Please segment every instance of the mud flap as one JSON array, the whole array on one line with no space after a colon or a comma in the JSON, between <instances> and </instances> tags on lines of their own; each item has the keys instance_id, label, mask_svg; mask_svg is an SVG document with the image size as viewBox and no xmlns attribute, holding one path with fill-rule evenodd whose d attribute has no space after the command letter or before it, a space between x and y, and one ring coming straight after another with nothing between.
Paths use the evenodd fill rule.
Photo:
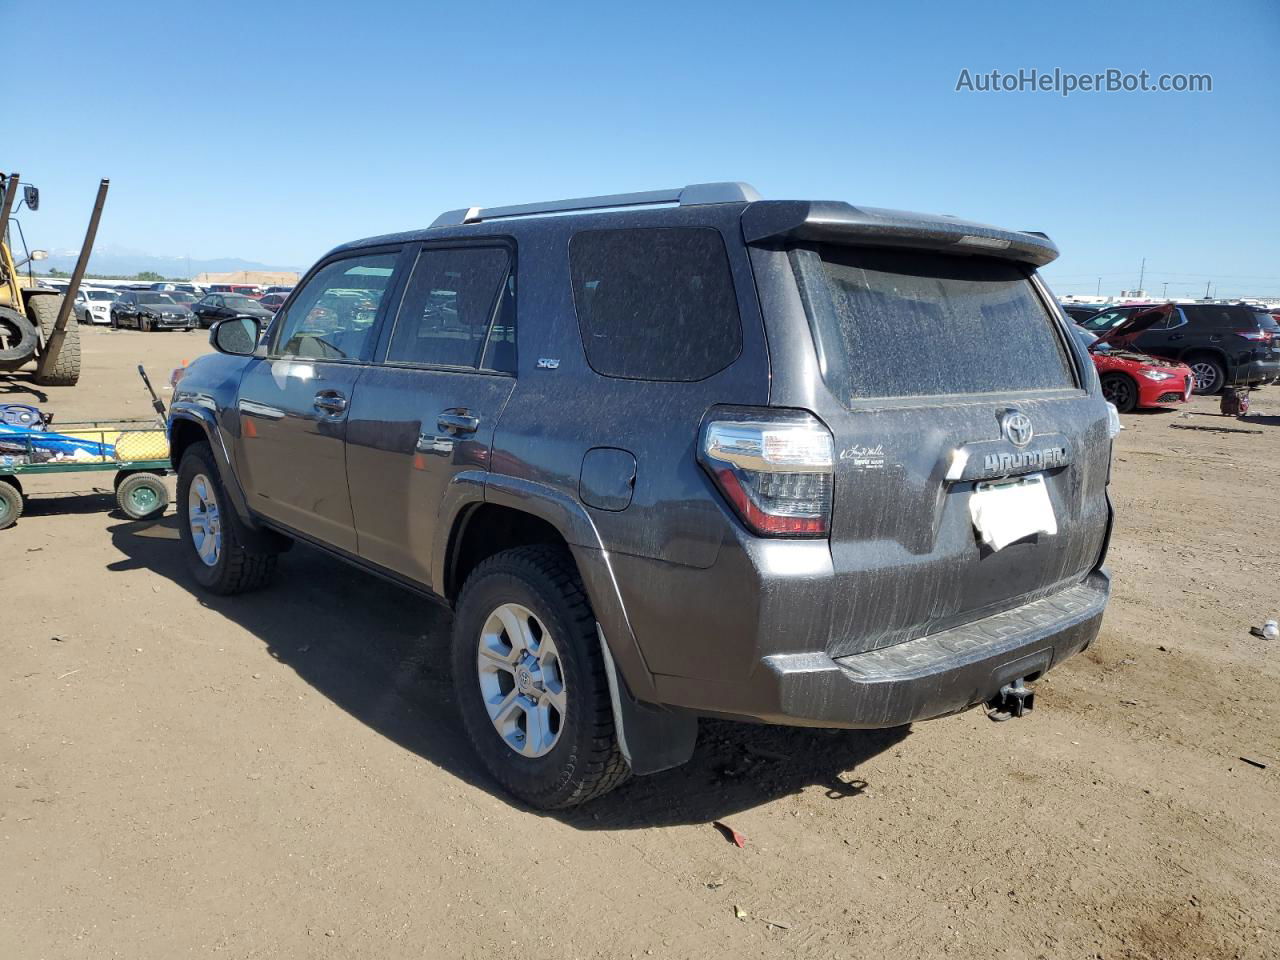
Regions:
<instances>
[{"instance_id":1,"label":"mud flap","mask_svg":"<svg viewBox=\"0 0 1280 960\"><path fill-rule=\"evenodd\" d=\"M615 726L621 750L634 775L642 776L684 765L692 756L697 734L697 717L691 713L643 703L633 698L623 677L619 675L601 627L597 622L597 630L609 685Z\"/></svg>"}]
</instances>

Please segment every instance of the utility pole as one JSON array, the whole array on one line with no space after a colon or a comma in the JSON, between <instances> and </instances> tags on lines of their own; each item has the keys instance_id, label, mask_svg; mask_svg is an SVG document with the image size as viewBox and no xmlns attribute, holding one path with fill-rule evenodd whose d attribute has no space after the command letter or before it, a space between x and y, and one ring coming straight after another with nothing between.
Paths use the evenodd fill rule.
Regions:
<instances>
[{"instance_id":1,"label":"utility pole","mask_svg":"<svg viewBox=\"0 0 1280 960\"><path fill-rule=\"evenodd\" d=\"M1163 285L1162 299L1167 299L1167 291L1168 283L1166 280Z\"/></svg>"},{"instance_id":2,"label":"utility pole","mask_svg":"<svg viewBox=\"0 0 1280 960\"><path fill-rule=\"evenodd\" d=\"M1140 275L1137 290L1140 295L1143 291L1143 283L1145 275L1145 256L1141 261Z\"/></svg>"},{"instance_id":3,"label":"utility pole","mask_svg":"<svg viewBox=\"0 0 1280 960\"><path fill-rule=\"evenodd\" d=\"M1209 281L1206 282L1205 299L1209 299L1209 293L1210 283Z\"/></svg>"},{"instance_id":4,"label":"utility pole","mask_svg":"<svg viewBox=\"0 0 1280 960\"><path fill-rule=\"evenodd\" d=\"M1101 277L1097 277L1097 287L1096 295L1099 299L1101 295L1100 291L1101 285Z\"/></svg>"}]
</instances>

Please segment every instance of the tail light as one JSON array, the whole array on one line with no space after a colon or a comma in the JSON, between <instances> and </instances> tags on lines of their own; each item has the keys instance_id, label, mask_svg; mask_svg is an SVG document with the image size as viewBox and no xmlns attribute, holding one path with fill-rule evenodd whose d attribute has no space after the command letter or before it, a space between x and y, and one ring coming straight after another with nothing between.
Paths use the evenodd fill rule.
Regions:
<instances>
[{"instance_id":1,"label":"tail light","mask_svg":"<svg viewBox=\"0 0 1280 960\"><path fill-rule=\"evenodd\" d=\"M833 438L824 424L808 413L787 411L734 412L733 419L715 419L704 423L699 444L699 460L744 524L756 534L778 537L825 537L829 534L833 483Z\"/></svg>"},{"instance_id":2,"label":"tail light","mask_svg":"<svg viewBox=\"0 0 1280 960\"><path fill-rule=\"evenodd\" d=\"M1269 342L1273 335L1271 331L1259 330L1249 330L1247 331L1236 331L1236 335L1250 341L1259 342Z\"/></svg>"}]
</instances>

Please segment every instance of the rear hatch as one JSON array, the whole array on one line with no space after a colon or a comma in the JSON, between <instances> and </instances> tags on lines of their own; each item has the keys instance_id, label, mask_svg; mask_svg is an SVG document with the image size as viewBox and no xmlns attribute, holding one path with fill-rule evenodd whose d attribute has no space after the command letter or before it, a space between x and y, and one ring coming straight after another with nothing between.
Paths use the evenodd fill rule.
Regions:
<instances>
[{"instance_id":1,"label":"rear hatch","mask_svg":"<svg viewBox=\"0 0 1280 960\"><path fill-rule=\"evenodd\" d=\"M1110 447L1105 404L1083 386L1093 381L1088 358L1067 343L1066 327L1027 263L1011 258L912 247L901 241L890 247L827 242L827 234L813 242L783 243L817 353L821 385L808 402L833 432L836 453L830 547L837 582L828 652L834 656L854 654L946 630L1042 597L1081 581L1098 564L1110 520L1106 494ZM970 506L975 493L992 487L1040 485L1052 509L1053 532L1041 532L994 549L980 538Z\"/></svg>"}]
</instances>

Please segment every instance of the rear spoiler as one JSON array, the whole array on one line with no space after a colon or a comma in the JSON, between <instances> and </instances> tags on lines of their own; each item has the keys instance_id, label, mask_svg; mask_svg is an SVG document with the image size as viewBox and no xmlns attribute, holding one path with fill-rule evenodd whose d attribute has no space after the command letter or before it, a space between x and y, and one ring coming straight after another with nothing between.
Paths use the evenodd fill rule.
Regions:
<instances>
[{"instance_id":1,"label":"rear spoiler","mask_svg":"<svg viewBox=\"0 0 1280 960\"><path fill-rule=\"evenodd\" d=\"M902 211L852 206L845 202L789 201L759 201L750 203L744 209L741 220L744 238L748 244L774 242L820 242L918 248L954 254L983 255L1018 261L1041 267L1056 259L1060 251L1045 234L1031 231L1010 231L945 216L933 216Z\"/></svg>"}]
</instances>

